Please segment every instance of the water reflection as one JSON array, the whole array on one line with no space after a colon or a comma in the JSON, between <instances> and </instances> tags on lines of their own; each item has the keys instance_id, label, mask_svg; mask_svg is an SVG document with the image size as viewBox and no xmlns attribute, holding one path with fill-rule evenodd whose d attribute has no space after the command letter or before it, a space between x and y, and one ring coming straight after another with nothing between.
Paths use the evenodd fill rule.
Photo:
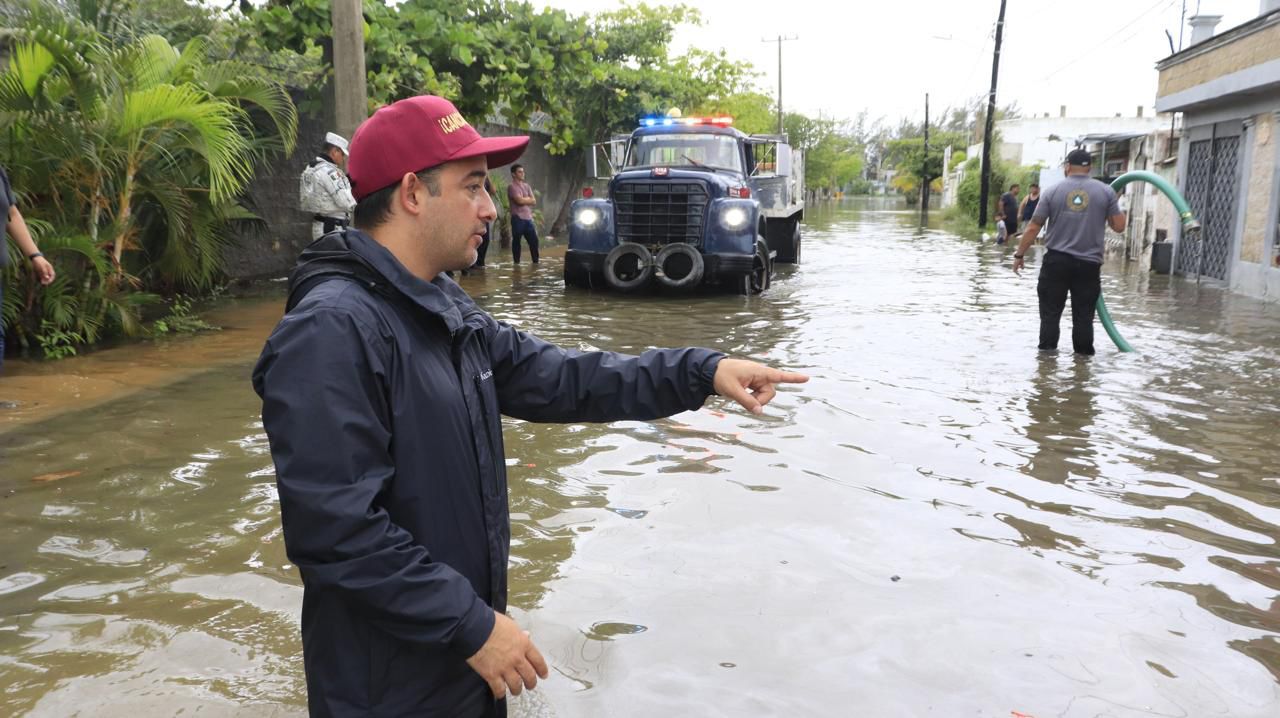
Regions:
<instances>
[{"instance_id":1,"label":"water reflection","mask_svg":"<svg viewBox=\"0 0 1280 718\"><path fill-rule=\"evenodd\" d=\"M664 421L553 426L506 420L513 527L511 605L553 665L553 678L512 705L514 716L681 715L1188 715L1275 716L1280 710L1280 459L1271 440L1280 406L1276 311L1213 289L1114 269L1103 278L1109 306L1140 355L1037 356L1034 281L1009 274L1006 250L929 227L891 199L817 205L809 211L804 266L785 269L765 296L619 297L563 288L554 257L535 270L499 265L461 280L493 315L566 346L638 352L653 346L697 344L807 370L813 382L784 392L763 418L720 404ZM140 375L191 357L173 383L0 434L0 712L36 716L152 714L299 715L304 705L297 621L301 590L283 549L269 452L246 376L279 307L276 301L237 306L233 332L132 359ZM85 375L123 371L119 354L77 363Z\"/></svg>"},{"instance_id":2,"label":"water reflection","mask_svg":"<svg viewBox=\"0 0 1280 718\"><path fill-rule=\"evenodd\" d=\"M1027 414L1026 437L1033 443L1024 472L1029 477L1053 483L1064 484L1076 478L1090 480L1099 477L1092 433L1096 411L1094 396L1096 389L1089 385L1092 375L1089 358L1067 354L1042 353L1037 356L1037 371L1029 390L1026 405Z\"/></svg>"}]
</instances>

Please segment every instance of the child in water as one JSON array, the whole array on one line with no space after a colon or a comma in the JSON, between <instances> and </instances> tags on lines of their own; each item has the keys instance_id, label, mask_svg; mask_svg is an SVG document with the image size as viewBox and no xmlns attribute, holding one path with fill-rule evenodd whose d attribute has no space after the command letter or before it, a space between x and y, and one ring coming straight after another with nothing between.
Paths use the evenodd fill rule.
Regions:
<instances>
[{"instance_id":1,"label":"child in water","mask_svg":"<svg viewBox=\"0 0 1280 718\"><path fill-rule=\"evenodd\" d=\"M998 212L995 216L996 222L996 244L1001 245L1006 243L1008 234L1005 222L1005 216L1002 212Z\"/></svg>"}]
</instances>

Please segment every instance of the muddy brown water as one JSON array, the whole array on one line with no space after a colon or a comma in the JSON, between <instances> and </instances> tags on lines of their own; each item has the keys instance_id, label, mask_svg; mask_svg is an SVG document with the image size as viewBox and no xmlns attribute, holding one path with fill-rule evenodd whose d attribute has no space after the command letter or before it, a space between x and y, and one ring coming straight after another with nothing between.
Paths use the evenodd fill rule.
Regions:
<instances>
[{"instance_id":1,"label":"muddy brown water","mask_svg":"<svg viewBox=\"0 0 1280 718\"><path fill-rule=\"evenodd\" d=\"M494 315L566 346L637 351L653 346L703 345L812 373L808 386L786 389L760 418L713 400L705 410L662 421L558 425L506 423L513 529L511 604L553 666L552 678L513 705L513 716L789 715L1280 716L1280 311L1212 287L1109 268L1103 284L1116 321L1140 353L1119 355L1099 331L1097 358L1036 355L1034 279L1011 276L1005 250L928 228L893 203L858 200L810 210L803 267L783 270L764 297L628 298L562 289L555 257L535 271L501 264L462 282ZM281 306L274 298L232 302L214 315L223 333L103 352L68 363L12 366L0 389L24 401L0 426L0 716L301 715L305 700L298 634L299 581L283 550L270 456L247 373Z\"/></svg>"}]
</instances>

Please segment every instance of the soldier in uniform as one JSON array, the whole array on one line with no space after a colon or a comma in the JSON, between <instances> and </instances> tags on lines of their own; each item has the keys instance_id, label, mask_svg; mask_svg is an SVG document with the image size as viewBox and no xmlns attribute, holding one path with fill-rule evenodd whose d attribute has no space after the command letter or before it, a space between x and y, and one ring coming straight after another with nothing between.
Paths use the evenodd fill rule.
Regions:
<instances>
[{"instance_id":1,"label":"soldier in uniform","mask_svg":"<svg viewBox=\"0 0 1280 718\"><path fill-rule=\"evenodd\" d=\"M316 239L335 229L348 226L351 212L356 203L351 191L351 185L345 172L348 143L346 139L330 131L326 136L321 154L309 163L301 175L300 188L300 205L302 210L313 214L312 239Z\"/></svg>"}]
</instances>

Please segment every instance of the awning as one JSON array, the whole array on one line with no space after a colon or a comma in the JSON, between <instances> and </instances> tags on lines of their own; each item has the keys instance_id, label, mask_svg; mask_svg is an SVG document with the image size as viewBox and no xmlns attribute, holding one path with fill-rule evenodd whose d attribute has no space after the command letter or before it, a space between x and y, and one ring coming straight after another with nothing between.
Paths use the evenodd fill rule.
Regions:
<instances>
[{"instance_id":1,"label":"awning","mask_svg":"<svg viewBox=\"0 0 1280 718\"><path fill-rule=\"evenodd\" d=\"M1149 132L1128 132L1124 133L1096 134L1085 135L1077 138L1077 141L1081 143L1094 142L1103 142L1110 143L1123 141L1145 136Z\"/></svg>"}]
</instances>

